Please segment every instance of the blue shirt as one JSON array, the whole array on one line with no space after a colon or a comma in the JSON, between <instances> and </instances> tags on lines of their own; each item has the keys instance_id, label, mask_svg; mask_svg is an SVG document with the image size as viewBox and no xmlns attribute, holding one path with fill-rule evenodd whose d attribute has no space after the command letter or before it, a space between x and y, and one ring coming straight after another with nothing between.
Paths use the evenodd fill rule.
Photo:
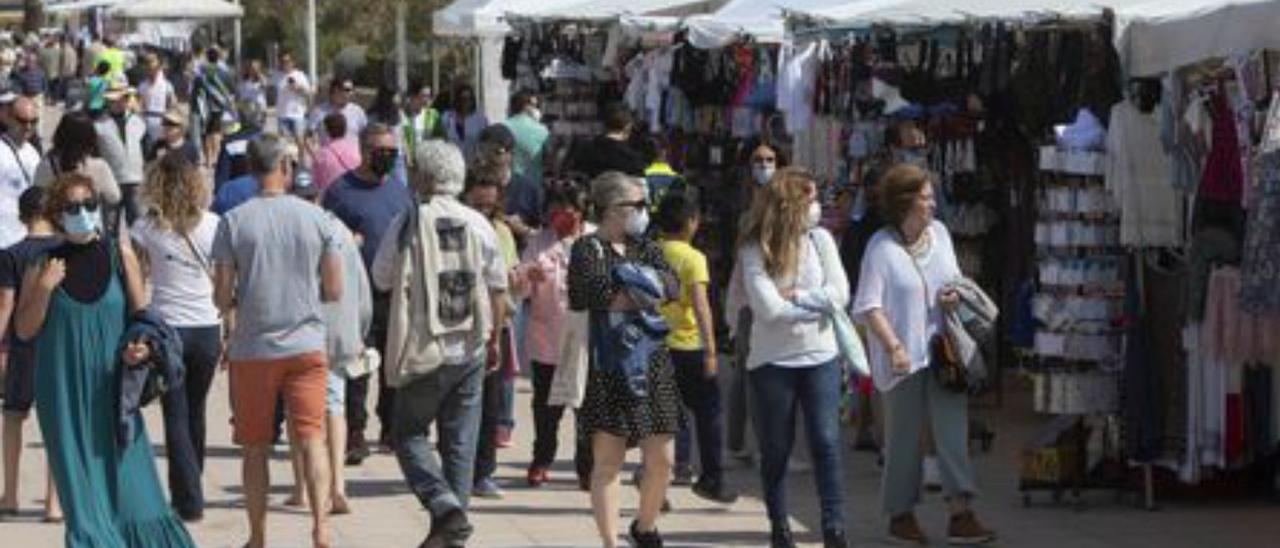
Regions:
<instances>
[{"instance_id":1,"label":"blue shirt","mask_svg":"<svg viewBox=\"0 0 1280 548\"><path fill-rule=\"evenodd\" d=\"M393 220L414 206L414 198L408 188L389 177L383 182L369 182L358 177L355 171L350 171L332 183L325 192L322 206L333 213L353 232L362 236L361 255L366 267L371 267L379 245Z\"/></svg>"},{"instance_id":2,"label":"blue shirt","mask_svg":"<svg viewBox=\"0 0 1280 548\"><path fill-rule=\"evenodd\" d=\"M221 217L229 211L258 195L260 191L260 185L256 178L251 175L245 175L226 182L218 189L210 209Z\"/></svg>"},{"instance_id":3,"label":"blue shirt","mask_svg":"<svg viewBox=\"0 0 1280 548\"><path fill-rule=\"evenodd\" d=\"M545 199L545 191L542 184L529 177L517 175L513 173L511 181L506 191L506 213L510 215L517 215L528 225L532 227L541 226Z\"/></svg>"}]
</instances>

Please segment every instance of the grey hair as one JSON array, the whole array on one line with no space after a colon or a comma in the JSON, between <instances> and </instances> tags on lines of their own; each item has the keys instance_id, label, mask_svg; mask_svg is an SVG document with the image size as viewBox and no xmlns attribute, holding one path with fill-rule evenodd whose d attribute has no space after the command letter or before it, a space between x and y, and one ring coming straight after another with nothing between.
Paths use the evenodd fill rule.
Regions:
<instances>
[{"instance_id":1,"label":"grey hair","mask_svg":"<svg viewBox=\"0 0 1280 548\"><path fill-rule=\"evenodd\" d=\"M371 150L371 144L374 139L383 135L395 135L392 127L384 123L378 122L372 122L366 126L360 135L360 144L362 149L366 151Z\"/></svg>"},{"instance_id":2,"label":"grey hair","mask_svg":"<svg viewBox=\"0 0 1280 548\"><path fill-rule=\"evenodd\" d=\"M644 188L644 180L616 171L607 171L597 176L591 183L591 200L595 208L597 221L601 218L607 209L623 199L630 187Z\"/></svg>"},{"instance_id":3,"label":"grey hair","mask_svg":"<svg viewBox=\"0 0 1280 548\"><path fill-rule=\"evenodd\" d=\"M264 133L249 143L248 152L250 169L253 174L261 176L274 172L290 153L289 143L279 135L272 133Z\"/></svg>"},{"instance_id":4,"label":"grey hair","mask_svg":"<svg viewBox=\"0 0 1280 548\"><path fill-rule=\"evenodd\" d=\"M463 191L466 177L466 165L462 154L458 147L448 141L437 139L420 142L414 151L416 173L413 179L414 190L421 195L445 195L456 196Z\"/></svg>"}]
</instances>

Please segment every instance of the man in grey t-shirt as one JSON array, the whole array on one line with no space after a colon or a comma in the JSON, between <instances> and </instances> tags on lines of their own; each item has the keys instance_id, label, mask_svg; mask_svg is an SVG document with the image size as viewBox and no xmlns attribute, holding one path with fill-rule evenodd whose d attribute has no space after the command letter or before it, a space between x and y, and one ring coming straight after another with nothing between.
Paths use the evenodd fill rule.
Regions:
<instances>
[{"instance_id":1,"label":"man in grey t-shirt","mask_svg":"<svg viewBox=\"0 0 1280 548\"><path fill-rule=\"evenodd\" d=\"M228 345L235 442L244 447L245 494L251 534L247 547L260 548L265 545L266 496L268 485L267 462L276 403L281 394L285 399L292 429L302 443L307 487L312 502L313 542L318 546L332 545L327 523L330 474L323 427L328 370L322 302L337 302L342 292L342 263L330 220L321 208L290 195L293 161L286 142L276 135L264 135L249 145L249 164L260 184L261 194L224 215L215 238L212 257L216 266L215 299L225 318L234 312L237 320Z\"/></svg>"}]
</instances>

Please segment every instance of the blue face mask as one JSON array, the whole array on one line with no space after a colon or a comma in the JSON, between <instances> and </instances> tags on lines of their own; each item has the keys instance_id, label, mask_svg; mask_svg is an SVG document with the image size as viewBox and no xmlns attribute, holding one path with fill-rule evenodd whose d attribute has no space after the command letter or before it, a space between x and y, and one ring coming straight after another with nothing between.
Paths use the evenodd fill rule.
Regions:
<instances>
[{"instance_id":1,"label":"blue face mask","mask_svg":"<svg viewBox=\"0 0 1280 548\"><path fill-rule=\"evenodd\" d=\"M67 234L69 240L81 243L89 241L98 231L101 225L100 211L95 210L91 212L81 206L76 213L63 213L62 222L63 229Z\"/></svg>"}]
</instances>

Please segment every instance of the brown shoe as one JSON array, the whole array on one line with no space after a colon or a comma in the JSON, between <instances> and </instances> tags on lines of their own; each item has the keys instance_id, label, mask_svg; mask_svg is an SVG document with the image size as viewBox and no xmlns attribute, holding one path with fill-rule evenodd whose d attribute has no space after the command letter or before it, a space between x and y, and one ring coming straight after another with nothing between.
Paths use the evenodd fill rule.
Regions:
<instances>
[{"instance_id":1,"label":"brown shoe","mask_svg":"<svg viewBox=\"0 0 1280 548\"><path fill-rule=\"evenodd\" d=\"M948 540L951 545L977 545L990 543L996 539L996 533L983 527L972 511L968 510L951 516L948 529Z\"/></svg>"},{"instance_id":2,"label":"brown shoe","mask_svg":"<svg viewBox=\"0 0 1280 548\"><path fill-rule=\"evenodd\" d=\"M901 543L923 545L927 545L927 539L921 529L913 513L908 512L892 517L889 530L889 536L891 540Z\"/></svg>"}]
</instances>

